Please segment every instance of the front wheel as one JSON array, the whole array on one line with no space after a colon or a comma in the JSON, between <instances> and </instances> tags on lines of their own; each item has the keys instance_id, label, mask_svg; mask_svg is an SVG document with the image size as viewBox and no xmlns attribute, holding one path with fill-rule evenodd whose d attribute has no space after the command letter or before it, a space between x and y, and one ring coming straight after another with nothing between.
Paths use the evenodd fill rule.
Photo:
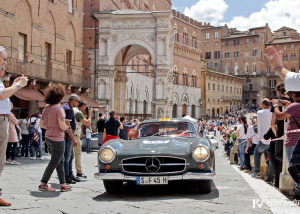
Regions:
<instances>
[{"instance_id":1,"label":"front wheel","mask_svg":"<svg viewBox=\"0 0 300 214\"><path fill-rule=\"evenodd\" d=\"M107 193L112 194L116 194L121 192L123 186L123 182L121 181L115 181L103 180L104 186L107 192Z\"/></svg>"},{"instance_id":2,"label":"front wheel","mask_svg":"<svg viewBox=\"0 0 300 214\"><path fill-rule=\"evenodd\" d=\"M209 194L212 190L211 184L211 180L200 180L202 181L198 181L198 189L199 193L204 194Z\"/></svg>"}]
</instances>

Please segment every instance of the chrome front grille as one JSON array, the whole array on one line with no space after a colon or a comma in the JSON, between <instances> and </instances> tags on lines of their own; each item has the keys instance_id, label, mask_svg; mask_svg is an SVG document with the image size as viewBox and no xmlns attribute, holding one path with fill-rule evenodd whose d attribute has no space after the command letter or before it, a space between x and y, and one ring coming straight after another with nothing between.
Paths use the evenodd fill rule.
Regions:
<instances>
[{"instance_id":1,"label":"chrome front grille","mask_svg":"<svg viewBox=\"0 0 300 214\"><path fill-rule=\"evenodd\" d=\"M189 165L186 161L185 159L175 157L153 156L145 156L141 157L138 157L123 159L121 164L120 164L122 167L124 172L131 174L147 174L151 175L156 174L174 174L182 172L184 172L187 165Z\"/></svg>"}]
</instances>

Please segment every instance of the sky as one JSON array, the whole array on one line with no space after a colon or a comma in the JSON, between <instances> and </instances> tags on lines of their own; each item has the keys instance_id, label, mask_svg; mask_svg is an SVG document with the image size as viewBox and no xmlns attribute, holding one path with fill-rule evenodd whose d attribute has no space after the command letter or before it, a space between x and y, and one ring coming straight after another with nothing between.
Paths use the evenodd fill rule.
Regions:
<instances>
[{"instance_id":1,"label":"sky","mask_svg":"<svg viewBox=\"0 0 300 214\"><path fill-rule=\"evenodd\" d=\"M210 22L214 26L222 26L226 24L231 28L236 28L239 30L246 30L253 27L260 27L268 23L272 31L274 31L284 26L290 27L296 29L300 34L300 0L184 0L172 0L172 8L200 22Z\"/></svg>"}]
</instances>

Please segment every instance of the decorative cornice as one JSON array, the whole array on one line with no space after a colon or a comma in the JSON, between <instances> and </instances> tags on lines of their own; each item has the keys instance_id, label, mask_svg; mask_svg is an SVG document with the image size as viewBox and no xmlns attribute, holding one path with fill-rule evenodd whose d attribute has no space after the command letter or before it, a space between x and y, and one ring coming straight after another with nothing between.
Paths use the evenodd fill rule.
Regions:
<instances>
[{"instance_id":1,"label":"decorative cornice","mask_svg":"<svg viewBox=\"0 0 300 214\"><path fill-rule=\"evenodd\" d=\"M80 43L75 42L74 44L77 46L81 47L82 48L85 46Z\"/></svg>"},{"instance_id":2,"label":"decorative cornice","mask_svg":"<svg viewBox=\"0 0 300 214\"><path fill-rule=\"evenodd\" d=\"M56 38L63 39L61 40L66 40L66 38L61 35L57 34L54 34Z\"/></svg>"},{"instance_id":3,"label":"decorative cornice","mask_svg":"<svg viewBox=\"0 0 300 214\"><path fill-rule=\"evenodd\" d=\"M41 60L45 61L47 59L42 57L42 56L35 54L27 52L26 55L27 56L28 56Z\"/></svg>"},{"instance_id":4,"label":"decorative cornice","mask_svg":"<svg viewBox=\"0 0 300 214\"><path fill-rule=\"evenodd\" d=\"M81 67L77 66L72 65L74 66L71 66L72 69L85 70Z\"/></svg>"},{"instance_id":5,"label":"decorative cornice","mask_svg":"<svg viewBox=\"0 0 300 214\"><path fill-rule=\"evenodd\" d=\"M38 25L32 23L32 26L38 30L45 31L45 29Z\"/></svg>"},{"instance_id":6,"label":"decorative cornice","mask_svg":"<svg viewBox=\"0 0 300 214\"><path fill-rule=\"evenodd\" d=\"M52 63L65 66L65 63L60 61L55 60L51 60L51 64Z\"/></svg>"},{"instance_id":7,"label":"decorative cornice","mask_svg":"<svg viewBox=\"0 0 300 214\"><path fill-rule=\"evenodd\" d=\"M74 8L72 9L82 15L86 14L85 13L77 8L72 7Z\"/></svg>"},{"instance_id":8,"label":"decorative cornice","mask_svg":"<svg viewBox=\"0 0 300 214\"><path fill-rule=\"evenodd\" d=\"M59 0L59 1L68 6L69 4L69 3L63 0Z\"/></svg>"},{"instance_id":9,"label":"decorative cornice","mask_svg":"<svg viewBox=\"0 0 300 214\"><path fill-rule=\"evenodd\" d=\"M13 14L11 14L7 12L0 9L0 14L4 15L4 16L14 19L18 18Z\"/></svg>"}]
</instances>

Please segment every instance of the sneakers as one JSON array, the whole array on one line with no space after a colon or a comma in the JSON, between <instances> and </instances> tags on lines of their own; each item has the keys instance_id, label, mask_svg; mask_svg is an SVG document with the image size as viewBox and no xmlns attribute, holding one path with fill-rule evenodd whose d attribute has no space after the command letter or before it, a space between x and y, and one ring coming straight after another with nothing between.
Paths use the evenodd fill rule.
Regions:
<instances>
[{"instance_id":1,"label":"sneakers","mask_svg":"<svg viewBox=\"0 0 300 214\"><path fill-rule=\"evenodd\" d=\"M44 160L44 157L40 157L40 160Z\"/></svg>"},{"instance_id":2,"label":"sneakers","mask_svg":"<svg viewBox=\"0 0 300 214\"><path fill-rule=\"evenodd\" d=\"M10 164L15 165L20 165L20 163L14 160L15 161L11 161Z\"/></svg>"},{"instance_id":3,"label":"sneakers","mask_svg":"<svg viewBox=\"0 0 300 214\"><path fill-rule=\"evenodd\" d=\"M46 153L43 155L47 156L50 156L50 153Z\"/></svg>"},{"instance_id":4,"label":"sneakers","mask_svg":"<svg viewBox=\"0 0 300 214\"><path fill-rule=\"evenodd\" d=\"M55 191L55 188L50 187L46 184L47 185L39 185L38 190L43 191Z\"/></svg>"},{"instance_id":5,"label":"sneakers","mask_svg":"<svg viewBox=\"0 0 300 214\"><path fill-rule=\"evenodd\" d=\"M12 161L10 160L6 160L5 164L6 163L10 163Z\"/></svg>"},{"instance_id":6,"label":"sneakers","mask_svg":"<svg viewBox=\"0 0 300 214\"><path fill-rule=\"evenodd\" d=\"M36 157L30 157L31 160L36 160Z\"/></svg>"},{"instance_id":7,"label":"sneakers","mask_svg":"<svg viewBox=\"0 0 300 214\"><path fill-rule=\"evenodd\" d=\"M251 171L252 170L246 169L245 168L244 173L247 173Z\"/></svg>"},{"instance_id":8,"label":"sneakers","mask_svg":"<svg viewBox=\"0 0 300 214\"><path fill-rule=\"evenodd\" d=\"M261 176L260 172L256 173L253 173L251 176L254 178L261 178Z\"/></svg>"},{"instance_id":9,"label":"sneakers","mask_svg":"<svg viewBox=\"0 0 300 214\"><path fill-rule=\"evenodd\" d=\"M77 178L87 178L87 176L82 173L77 173L76 179Z\"/></svg>"},{"instance_id":10,"label":"sneakers","mask_svg":"<svg viewBox=\"0 0 300 214\"><path fill-rule=\"evenodd\" d=\"M67 185L63 186L61 186L61 192L73 191L72 190L68 185Z\"/></svg>"}]
</instances>

